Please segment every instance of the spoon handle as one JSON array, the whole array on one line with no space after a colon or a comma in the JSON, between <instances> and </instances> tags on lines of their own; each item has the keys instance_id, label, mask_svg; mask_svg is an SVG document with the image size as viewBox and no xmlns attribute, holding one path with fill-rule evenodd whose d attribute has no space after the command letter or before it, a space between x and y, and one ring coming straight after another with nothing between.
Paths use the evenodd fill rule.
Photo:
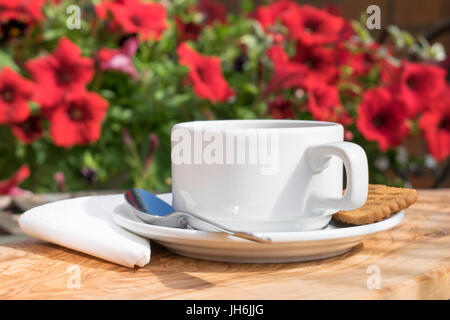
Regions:
<instances>
[{"instance_id":1,"label":"spoon handle","mask_svg":"<svg viewBox=\"0 0 450 320\"><path fill-rule=\"evenodd\" d=\"M267 236L259 236L252 233L241 231L235 231L221 225L213 221L208 219L191 213L183 212L176 212L186 217L196 219L202 222L207 224L211 227L221 232L227 233L227 234L248 240L263 243L269 243L273 241Z\"/></svg>"}]
</instances>

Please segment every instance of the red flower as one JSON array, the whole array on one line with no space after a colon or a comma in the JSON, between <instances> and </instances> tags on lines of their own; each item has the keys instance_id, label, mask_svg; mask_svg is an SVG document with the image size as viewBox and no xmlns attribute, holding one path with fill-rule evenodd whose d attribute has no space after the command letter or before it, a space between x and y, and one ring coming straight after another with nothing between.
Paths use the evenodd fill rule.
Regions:
<instances>
[{"instance_id":1,"label":"red flower","mask_svg":"<svg viewBox=\"0 0 450 320\"><path fill-rule=\"evenodd\" d=\"M333 83L336 81L338 74L338 70L336 66L336 53L333 49L325 47L312 47L303 45L299 42L297 46L297 51L295 56L291 59L292 61L303 65L308 71L306 82L320 82Z\"/></svg>"},{"instance_id":2,"label":"red flower","mask_svg":"<svg viewBox=\"0 0 450 320\"><path fill-rule=\"evenodd\" d=\"M106 19L110 10L110 8L116 5L121 6L125 6L126 4L129 0L102 0L101 2L96 5L95 5L94 9L97 16L101 19Z\"/></svg>"},{"instance_id":3,"label":"red flower","mask_svg":"<svg viewBox=\"0 0 450 320\"><path fill-rule=\"evenodd\" d=\"M17 196L22 194L26 192L26 191L19 188L18 185L22 183L24 180L28 178L30 174L30 170L28 166L24 165L23 165L19 170L6 180L4 180L0 181L0 195L6 195Z\"/></svg>"},{"instance_id":4,"label":"red flower","mask_svg":"<svg viewBox=\"0 0 450 320\"><path fill-rule=\"evenodd\" d=\"M199 0L198 4L197 5L197 10L203 14L204 16L204 20L205 24L209 25L216 21L218 21L222 23L226 23L226 11L225 7L221 4L217 2L210 0Z\"/></svg>"},{"instance_id":5,"label":"red flower","mask_svg":"<svg viewBox=\"0 0 450 320\"><path fill-rule=\"evenodd\" d=\"M388 60L376 52L380 49L380 45L376 42L365 47L356 48L357 52L353 52L343 43L337 44L337 60L339 65L345 65L351 67L351 72L350 76L355 80L361 76L367 76L374 68L378 67L379 71L379 81L385 86L390 86L393 81L397 81L398 77L399 68ZM386 47L382 48L386 50Z\"/></svg>"},{"instance_id":6,"label":"red flower","mask_svg":"<svg viewBox=\"0 0 450 320\"><path fill-rule=\"evenodd\" d=\"M217 21L221 23L226 23L226 11L225 7L221 4L210 0L200 0L195 7L193 6L189 8L189 14L192 15L196 13L199 13L203 15L203 20L200 24L192 21L188 22L184 22L180 17L176 16L174 20L175 20L175 25L177 29L179 42L183 42L189 40L196 40L206 25L210 25Z\"/></svg>"},{"instance_id":7,"label":"red flower","mask_svg":"<svg viewBox=\"0 0 450 320\"><path fill-rule=\"evenodd\" d=\"M274 119L294 119L295 117L293 109L293 103L290 101L283 98L283 96L278 96L277 98L269 102L268 107L269 107L269 111L271 115Z\"/></svg>"},{"instance_id":8,"label":"red flower","mask_svg":"<svg viewBox=\"0 0 450 320\"><path fill-rule=\"evenodd\" d=\"M386 59L383 59L379 61L380 74L380 80L383 85L389 87L395 82L398 81L399 76L400 72L400 67L391 63L391 62Z\"/></svg>"},{"instance_id":9,"label":"red flower","mask_svg":"<svg viewBox=\"0 0 450 320\"><path fill-rule=\"evenodd\" d=\"M192 22L186 23L182 21L180 17L175 17L175 25L177 29L179 41L182 42L189 40L197 40L198 37L203 29L203 25Z\"/></svg>"},{"instance_id":10,"label":"red flower","mask_svg":"<svg viewBox=\"0 0 450 320\"><path fill-rule=\"evenodd\" d=\"M266 89L266 93L271 93L283 89L289 88L298 87L302 86L305 82L306 77L307 73L307 69L302 65L297 63L288 62L286 63L279 63L274 66L274 72L272 77Z\"/></svg>"},{"instance_id":11,"label":"red flower","mask_svg":"<svg viewBox=\"0 0 450 320\"><path fill-rule=\"evenodd\" d=\"M41 122L43 121L41 116L32 115L22 122L14 124L12 127L12 131L15 136L25 144L29 144L42 137L43 133L42 126Z\"/></svg>"},{"instance_id":12,"label":"red flower","mask_svg":"<svg viewBox=\"0 0 450 320\"><path fill-rule=\"evenodd\" d=\"M351 76L356 77L367 75L377 63L379 59L373 51L372 49L365 51L355 53L348 49L344 43L337 46L338 64L343 65L349 66L352 70Z\"/></svg>"},{"instance_id":13,"label":"red flower","mask_svg":"<svg viewBox=\"0 0 450 320\"><path fill-rule=\"evenodd\" d=\"M398 83L393 85L393 92L404 100L408 108L408 116L413 117L424 110L426 106L426 102L440 95L445 88L446 84L445 83L446 71L438 67L422 64L405 62L404 60Z\"/></svg>"},{"instance_id":14,"label":"red flower","mask_svg":"<svg viewBox=\"0 0 450 320\"><path fill-rule=\"evenodd\" d=\"M306 45L321 45L334 42L340 39L341 32L343 29L345 22L343 18L330 14L323 10L318 9L308 5L304 5L288 11L282 17L283 24L288 28L292 37L299 40Z\"/></svg>"},{"instance_id":15,"label":"red flower","mask_svg":"<svg viewBox=\"0 0 450 320\"><path fill-rule=\"evenodd\" d=\"M151 38L159 41L163 31L167 28L167 13L164 7L160 3L146 2L141 2L138 0L117 0L115 1L104 1L100 4L96 6L96 12L99 17L103 19L107 17L107 11L111 12L114 18L114 23L122 28L125 32L133 34L137 33L142 41Z\"/></svg>"},{"instance_id":16,"label":"red flower","mask_svg":"<svg viewBox=\"0 0 450 320\"><path fill-rule=\"evenodd\" d=\"M101 2L95 5L94 9L97 16L101 19L106 19L111 6L118 5L125 5L127 1L128 0L102 0Z\"/></svg>"},{"instance_id":17,"label":"red flower","mask_svg":"<svg viewBox=\"0 0 450 320\"><path fill-rule=\"evenodd\" d=\"M307 87L308 99L308 108L315 120L338 122L344 125L348 125L353 121L350 115L340 103L339 93L337 87L324 84L315 84Z\"/></svg>"},{"instance_id":18,"label":"red flower","mask_svg":"<svg viewBox=\"0 0 450 320\"><path fill-rule=\"evenodd\" d=\"M429 103L429 110L424 113L420 119L419 125L424 135L429 151L437 161L441 161L450 155L450 87L447 87L440 96Z\"/></svg>"},{"instance_id":19,"label":"red flower","mask_svg":"<svg viewBox=\"0 0 450 320\"><path fill-rule=\"evenodd\" d=\"M266 89L266 93L271 93L282 89L302 86L304 84L307 73L307 68L302 64L291 62L288 55L280 45L274 45L269 49L267 53L269 58L271 59L274 66L274 71L271 79Z\"/></svg>"},{"instance_id":20,"label":"red flower","mask_svg":"<svg viewBox=\"0 0 450 320\"><path fill-rule=\"evenodd\" d=\"M343 41L350 40L350 39L355 33L352 26L350 22L344 19L344 25L342 29L341 30L338 41ZM326 12L334 16L341 17L342 17L341 11L338 7L331 3L329 3L322 9L326 11Z\"/></svg>"},{"instance_id":21,"label":"red flower","mask_svg":"<svg viewBox=\"0 0 450 320\"><path fill-rule=\"evenodd\" d=\"M280 45L274 45L268 49L267 54L269 58L274 64L275 65L281 64L289 62L289 57L282 46Z\"/></svg>"},{"instance_id":22,"label":"red flower","mask_svg":"<svg viewBox=\"0 0 450 320\"><path fill-rule=\"evenodd\" d=\"M44 17L42 13L41 8L45 0L0 0L0 22L3 22L12 20L16 20L27 24L31 24L35 22L44 20Z\"/></svg>"},{"instance_id":23,"label":"red flower","mask_svg":"<svg viewBox=\"0 0 450 320\"><path fill-rule=\"evenodd\" d=\"M34 84L21 76L7 67L4 67L0 74L0 124L10 124L23 121L30 115L30 109L28 105L28 102L31 98L34 92Z\"/></svg>"},{"instance_id":24,"label":"red flower","mask_svg":"<svg viewBox=\"0 0 450 320\"><path fill-rule=\"evenodd\" d=\"M407 119L405 111L406 107L402 102L398 100L385 88L377 88L365 92L363 100L358 109L357 127L367 140L378 141L379 147L383 152L392 146L396 146L401 143L402 139L408 135L409 129L406 121Z\"/></svg>"},{"instance_id":25,"label":"red flower","mask_svg":"<svg viewBox=\"0 0 450 320\"><path fill-rule=\"evenodd\" d=\"M80 96L72 96L55 108L51 115L50 120L51 124L50 129L50 134L56 146L70 147L74 145L84 145L94 142L99 139L101 132L101 124L108 108L108 102L96 93L86 92Z\"/></svg>"},{"instance_id":26,"label":"red flower","mask_svg":"<svg viewBox=\"0 0 450 320\"><path fill-rule=\"evenodd\" d=\"M36 93L35 99L42 104L44 108L54 106L68 94L75 95L81 94L85 91L85 87L91 80L93 76L93 59L82 57L80 48L66 38L61 38L57 47L51 55L47 55L35 58L26 62L26 67L29 72L38 85Z\"/></svg>"},{"instance_id":27,"label":"red flower","mask_svg":"<svg viewBox=\"0 0 450 320\"><path fill-rule=\"evenodd\" d=\"M280 1L275 1L266 6L261 6L256 9L252 16L260 23L262 27L266 30L272 26L278 21L280 21L282 16L286 13L295 8L298 8L298 5L294 2L286 0L278 0Z\"/></svg>"},{"instance_id":28,"label":"red flower","mask_svg":"<svg viewBox=\"0 0 450 320\"><path fill-rule=\"evenodd\" d=\"M337 16L342 16L341 9L332 3L328 3L321 9L332 15Z\"/></svg>"},{"instance_id":29,"label":"red flower","mask_svg":"<svg viewBox=\"0 0 450 320\"><path fill-rule=\"evenodd\" d=\"M177 50L180 64L189 67L189 72L188 76L194 85L194 92L201 98L208 99L213 102L226 101L235 94L233 89L227 83L222 73L221 66L221 62L218 57L202 55L189 47L186 43L181 43Z\"/></svg>"}]
</instances>

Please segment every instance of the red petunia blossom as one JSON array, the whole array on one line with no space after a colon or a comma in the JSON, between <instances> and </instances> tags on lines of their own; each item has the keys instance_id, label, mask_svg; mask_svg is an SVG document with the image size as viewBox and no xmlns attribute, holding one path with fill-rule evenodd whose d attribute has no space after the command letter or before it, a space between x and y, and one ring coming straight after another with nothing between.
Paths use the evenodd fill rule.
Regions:
<instances>
[{"instance_id":1,"label":"red petunia blossom","mask_svg":"<svg viewBox=\"0 0 450 320\"><path fill-rule=\"evenodd\" d=\"M192 22L185 23L179 17L175 17L174 19L179 41L182 42L190 40L197 40L204 26L201 24L196 23Z\"/></svg>"},{"instance_id":2,"label":"red petunia blossom","mask_svg":"<svg viewBox=\"0 0 450 320\"><path fill-rule=\"evenodd\" d=\"M194 5L188 9L190 14L200 13L203 17L203 21L198 23L192 21L188 22L184 22L180 17L176 16L174 19L178 34L178 38L180 42L191 40L197 40L197 39L205 26L213 24L215 22L226 23L226 11L225 7L221 4L217 2L209 0L200 0L195 7Z\"/></svg>"},{"instance_id":3,"label":"red petunia blossom","mask_svg":"<svg viewBox=\"0 0 450 320\"><path fill-rule=\"evenodd\" d=\"M273 92L288 88L299 87L303 85L305 81L307 73L307 68L302 64L292 62L287 54L284 50L282 46L278 45L274 45L268 50L267 54L269 58L272 61L274 70L272 77L265 91L266 94L269 94Z\"/></svg>"},{"instance_id":4,"label":"red petunia blossom","mask_svg":"<svg viewBox=\"0 0 450 320\"><path fill-rule=\"evenodd\" d=\"M82 57L80 48L63 36L59 42L57 47L51 55L46 55L35 58L26 62L26 67L29 72L38 85L35 98L44 108L52 107L68 95L77 95L82 94L85 90L85 86L91 81L94 72L93 67L93 59Z\"/></svg>"},{"instance_id":5,"label":"red petunia blossom","mask_svg":"<svg viewBox=\"0 0 450 320\"><path fill-rule=\"evenodd\" d=\"M342 14L341 9L334 4L332 3L328 3L321 9L332 15L337 16L342 16Z\"/></svg>"},{"instance_id":6,"label":"red petunia blossom","mask_svg":"<svg viewBox=\"0 0 450 320\"><path fill-rule=\"evenodd\" d=\"M379 147L382 151L386 151L390 147L397 146L409 134L409 127L407 123L407 116L405 111L406 107L401 101L396 99L387 88L376 88L365 92L363 99L358 108L357 128L367 140L378 141Z\"/></svg>"},{"instance_id":7,"label":"red petunia blossom","mask_svg":"<svg viewBox=\"0 0 450 320\"><path fill-rule=\"evenodd\" d=\"M30 144L43 136L42 122L43 118L37 115L32 115L24 121L19 123L15 123L12 127L12 131L15 136L25 144Z\"/></svg>"},{"instance_id":8,"label":"red petunia blossom","mask_svg":"<svg viewBox=\"0 0 450 320\"><path fill-rule=\"evenodd\" d=\"M346 41L351 39L351 37L355 35L354 29L353 28L350 22L344 19L344 25L340 32L338 41ZM338 7L331 3L329 3L322 9L326 11L326 12L334 16L341 17L342 19L342 14L340 9Z\"/></svg>"},{"instance_id":9,"label":"red petunia blossom","mask_svg":"<svg viewBox=\"0 0 450 320\"><path fill-rule=\"evenodd\" d=\"M343 43L337 46L336 52L337 58L339 65L343 65L347 66L351 68L351 76L355 78L362 76L366 76L376 65L379 60L374 51L375 50L370 49L367 51L363 51L355 53L348 49L346 45Z\"/></svg>"},{"instance_id":10,"label":"red petunia blossom","mask_svg":"<svg viewBox=\"0 0 450 320\"><path fill-rule=\"evenodd\" d=\"M26 179L30 176L30 170L28 166L27 165L23 165L23 166L19 168L19 170L6 180L4 180L0 181L0 195L20 196L21 195L28 192L28 191L20 189L18 186L19 185Z\"/></svg>"},{"instance_id":11,"label":"red petunia blossom","mask_svg":"<svg viewBox=\"0 0 450 320\"><path fill-rule=\"evenodd\" d=\"M282 96L278 96L278 97L268 103L269 111L273 119L293 119L295 118L294 111L294 106L292 102L288 100L287 100Z\"/></svg>"},{"instance_id":12,"label":"red petunia blossom","mask_svg":"<svg viewBox=\"0 0 450 320\"><path fill-rule=\"evenodd\" d=\"M2 22L14 20L22 22L28 25L40 21L44 21L44 16L41 9L43 4L44 4L45 0L0 0L0 22Z\"/></svg>"},{"instance_id":13,"label":"red petunia blossom","mask_svg":"<svg viewBox=\"0 0 450 320\"><path fill-rule=\"evenodd\" d=\"M298 8L298 4L292 1L284 0L279 0L273 2L266 6L262 6L258 7L252 15L261 25L266 31L276 24L276 22L281 22L283 15L287 13L291 10Z\"/></svg>"},{"instance_id":14,"label":"red petunia blossom","mask_svg":"<svg viewBox=\"0 0 450 320\"><path fill-rule=\"evenodd\" d=\"M138 73L133 63L133 58L138 48L138 40L134 37L126 40L121 49L114 49L104 48L100 50L97 55L99 66L101 70L113 70L122 72L131 76L134 80L138 80Z\"/></svg>"},{"instance_id":15,"label":"red petunia blossom","mask_svg":"<svg viewBox=\"0 0 450 320\"><path fill-rule=\"evenodd\" d=\"M207 25L214 23L216 21L218 21L222 23L226 23L226 11L225 7L221 4L215 1L209 0L200 0L197 4L197 10L203 14L204 16L204 23Z\"/></svg>"},{"instance_id":16,"label":"red petunia blossom","mask_svg":"<svg viewBox=\"0 0 450 320\"><path fill-rule=\"evenodd\" d=\"M194 92L201 98L208 99L213 102L226 101L236 93L233 90L226 81L222 73L221 65L221 61L218 57L202 55L189 47L186 43L181 43L176 51L179 56L179 64L189 67L189 71L188 78L193 82L194 88Z\"/></svg>"},{"instance_id":17,"label":"red petunia blossom","mask_svg":"<svg viewBox=\"0 0 450 320\"><path fill-rule=\"evenodd\" d=\"M267 87L265 91L268 94L283 89L297 87L301 86L305 84L305 80L307 76L307 68L303 65L296 63L290 62L283 63L279 63L274 66L274 72Z\"/></svg>"},{"instance_id":18,"label":"red petunia blossom","mask_svg":"<svg viewBox=\"0 0 450 320\"><path fill-rule=\"evenodd\" d=\"M308 95L308 108L315 120L338 122L345 126L353 122L350 115L341 104L337 87L328 85L321 83L317 83L306 88Z\"/></svg>"},{"instance_id":19,"label":"red petunia blossom","mask_svg":"<svg viewBox=\"0 0 450 320\"><path fill-rule=\"evenodd\" d=\"M354 35L355 37L355 32L350 22L346 20L344 20L344 25L340 32L338 36L338 40L336 41L349 41ZM351 140L350 138L349 140Z\"/></svg>"},{"instance_id":20,"label":"red petunia blossom","mask_svg":"<svg viewBox=\"0 0 450 320\"><path fill-rule=\"evenodd\" d=\"M282 46L280 45L274 45L268 49L267 54L267 55L274 65L276 65L285 63L289 62L289 57Z\"/></svg>"},{"instance_id":21,"label":"red petunia blossom","mask_svg":"<svg viewBox=\"0 0 450 320\"><path fill-rule=\"evenodd\" d=\"M398 80L401 69L400 67L390 62L390 61L386 59L382 59L378 62L380 75L380 80L383 85L387 87L391 87L394 82L398 81Z\"/></svg>"},{"instance_id":22,"label":"red petunia blossom","mask_svg":"<svg viewBox=\"0 0 450 320\"><path fill-rule=\"evenodd\" d=\"M82 95L78 96L72 96L55 108L50 117L50 133L55 145L65 147L71 147L74 145L85 145L97 141L101 133L101 124L106 114L108 107L108 102L96 93L90 92L86 92Z\"/></svg>"},{"instance_id":23,"label":"red petunia blossom","mask_svg":"<svg viewBox=\"0 0 450 320\"><path fill-rule=\"evenodd\" d=\"M324 10L321 10L308 5L304 5L288 11L281 18L283 23L289 30L292 37L299 40L304 44L308 46L315 45L321 45L335 42L340 39L341 33L345 24L345 20L341 17L330 14Z\"/></svg>"},{"instance_id":24,"label":"red petunia blossom","mask_svg":"<svg viewBox=\"0 0 450 320\"><path fill-rule=\"evenodd\" d=\"M407 107L408 116L413 117L425 110L428 101L435 98L440 95L445 88L446 84L445 80L446 74L445 70L435 66L408 62L404 60L400 73L398 82L392 86L392 91L406 103Z\"/></svg>"},{"instance_id":25,"label":"red petunia blossom","mask_svg":"<svg viewBox=\"0 0 450 320\"><path fill-rule=\"evenodd\" d=\"M296 54L291 60L291 61L305 66L308 72L306 82L323 82L331 84L336 82L339 70L336 66L336 52L330 48L317 46L317 47L306 46L299 42L298 42Z\"/></svg>"},{"instance_id":26,"label":"red petunia blossom","mask_svg":"<svg viewBox=\"0 0 450 320\"><path fill-rule=\"evenodd\" d=\"M159 40L164 30L168 27L167 21L167 13L165 9L161 4L152 2L142 2L138 0L117 0L115 1L104 1L95 7L96 12L99 17L103 19L106 18L108 12L111 12L114 24L119 26L126 32L132 34L137 34L141 40L146 40L150 39Z\"/></svg>"},{"instance_id":27,"label":"red petunia blossom","mask_svg":"<svg viewBox=\"0 0 450 320\"><path fill-rule=\"evenodd\" d=\"M118 6L125 6L130 0L102 0L101 2L95 5L94 9L97 16L101 19L106 19L110 10L110 8L117 5Z\"/></svg>"},{"instance_id":28,"label":"red petunia blossom","mask_svg":"<svg viewBox=\"0 0 450 320\"><path fill-rule=\"evenodd\" d=\"M30 109L28 103L34 93L34 84L30 81L24 78L9 68L4 66L0 73L0 124L10 124L23 121L30 115Z\"/></svg>"},{"instance_id":29,"label":"red petunia blossom","mask_svg":"<svg viewBox=\"0 0 450 320\"><path fill-rule=\"evenodd\" d=\"M398 79L399 67L388 60L378 52L381 46L379 43L373 43L364 47L359 47L356 52L352 52L346 45L345 43L339 43L336 47L337 64L348 66L352 69L350 75L356 82L360 76L367 76L374 68L378 68L380 82L385 86L389 86ZM382 48L386 50L386 47Z\"/></svg>"},{"instance_id":30,"label":"red petunia blossom","mask_svg":"<svg viewBox=\"0 0 450 320\"><path fill-rule=\"evenodd\" d=\"M447 87L439 97L434 99L430 102L428 111L424 112L419 122L419 126L423 133L426 141L428 149L431 154L438 161L444 160L446 158L450 155L450 87Z\"/></svg>"}]
</instances>

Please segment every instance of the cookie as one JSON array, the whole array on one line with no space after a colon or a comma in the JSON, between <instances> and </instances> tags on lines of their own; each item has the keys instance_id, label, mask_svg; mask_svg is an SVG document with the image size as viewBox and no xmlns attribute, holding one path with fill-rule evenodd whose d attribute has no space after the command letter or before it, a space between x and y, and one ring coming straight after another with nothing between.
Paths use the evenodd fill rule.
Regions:
<instances>
[{"instance_id":1,"label":"cookie","mask_svg":"<svg viewBox=\"0 0 450 320\"><path fill-rule=\"evenodd\" d=\"M366 203L361 207L357 209L348 211L339 211L333 215L333 219L349 224L360 225L373 223L389 217L394 213L406 208L413 204L418 198L418 194L415 189L399 188L390 187L383 185L369 185Z\"/></svg>"}]
</instances>

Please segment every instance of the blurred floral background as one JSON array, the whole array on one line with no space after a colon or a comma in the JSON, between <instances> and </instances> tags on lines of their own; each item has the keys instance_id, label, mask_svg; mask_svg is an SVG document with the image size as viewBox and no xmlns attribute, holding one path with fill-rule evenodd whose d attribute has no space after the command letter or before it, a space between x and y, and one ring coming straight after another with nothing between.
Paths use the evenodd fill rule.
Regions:
<instances>
[{"instance_id":1,"label":"blurred floral background","mask_svg":"<svg viewBox=\"0 0 450 320\"><path fill-rule=\"evenodd\" d=\"M345 128L345 139L359 144L365 149L369 159L371 183L423 188L449 186L450 122L450 90L448 82L449 60L444 45L394 26L382 24L383 31L367 31L365 11L351 19L344 19L338 5L324 4L311 5L289 1L245 1L183 0L147 1L139 0L68 1L46 0L0 0L0 194L19 195L30 191L34 193L82 190L118 189L136 186L159 192L170 190L170 129L177 122L208 119L251 119L255 118L310 119L340 122ZM434 31L445 32L445 25Z\"/></svg>"}]
</instances>

